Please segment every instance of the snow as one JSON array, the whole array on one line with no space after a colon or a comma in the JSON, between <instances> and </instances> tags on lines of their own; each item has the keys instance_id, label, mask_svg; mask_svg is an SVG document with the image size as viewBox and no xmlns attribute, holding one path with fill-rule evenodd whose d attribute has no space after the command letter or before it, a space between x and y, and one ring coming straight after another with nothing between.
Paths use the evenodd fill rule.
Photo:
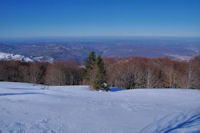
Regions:
<instances>
[{"instance_id":1,"label":"snow","mask_svg":"<svg viewBox=\"0 0 200 133\"><path fill-rule=\"evenodd\" d=\"M8 61L9 60L23 61L28 62L34 62L45 61L51 63L55 62L53 61L55 60L51 57L45 56L44 58L43 56L37 57L32 57L34 56L27 57L23 55L8 53L0 52L0 60Z\"/></svg>"},{"instance_id":2,"label":"snow","mask_svg":"<svg viewBox=\"0 0 200 133\"><path fill-rule=\"evenodd\" d=\"M191 60L191 59L193 56L182 55L176 54L165 54L168 56L180 61L187 61Z\"/></svg>"},{"instance_id":3,"label":"snow","mask_svg":"<svg viewBox=\"0 0 200 133\"><path fill-rule=\"evenodd\" d=\"M24 55L14 54L0 52L0 60L17 60L29 62L33 62L34 60L28 57L22 56Z\"/></svg>"},{"instance_id":4,"label":"snow","mask_svg":"<svg viewBox=\"0 0 200 133\"><path fill-rule=\"evenodd\" d=\"M200 90L175 89L140 89L111 92L99 92L90 90L88 86L56 86L46 87L42 85L35 85L24 83L4 82L0 82L0 133L14 132L15 133L95 133L164 133L171 132L169 133L182 132L200 132Z\"/></svg>"}]
</instances>

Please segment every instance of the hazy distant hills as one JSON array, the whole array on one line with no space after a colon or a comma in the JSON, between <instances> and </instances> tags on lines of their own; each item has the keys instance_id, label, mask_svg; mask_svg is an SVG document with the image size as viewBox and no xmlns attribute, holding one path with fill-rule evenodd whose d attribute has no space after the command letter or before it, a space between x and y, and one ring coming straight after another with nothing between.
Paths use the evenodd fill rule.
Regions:
<instances>
[{"instance_id":1,"label":"hazy distant hills","mask_svg":"<svg viewBox=\"0 0 200 133\"><path fill-rule=\"evenodd\" d=\"M131 40L123 39L97 40L86 40L54 41L15 41L0 41L0 52L12 54L16 54L38 61L50 61L48 62L57 61L63 61L73 59L79 61L84 61L90 51L94 50L96 52L104 56L109 57L127 57L131 56L154 57L162 57L167 56L174 59L181 60L188 60L195 55L200 54L200 40L193 40L159 39L139 39Z\"/></svg>"},{"instance_id":2,"label":"hazy distant hills","mask_svg":"<svg viewBox=\"0 0 200 133\"><path fill-rule=\"evenodd\" d=\"M63 61L71 59L74 59L80 61L85 59L88 54L88 53L92 50L86 47L76 46L70 46L61 44L45 43L37 43L35 44L18 44L4 45L0 45L0 52L4 52L14 54L19 54L31 58L35 57L39 58L40 56L42 62L43 61L47 61L51 62L52 60L55 61Z\"/></svg>"}]
</instances>

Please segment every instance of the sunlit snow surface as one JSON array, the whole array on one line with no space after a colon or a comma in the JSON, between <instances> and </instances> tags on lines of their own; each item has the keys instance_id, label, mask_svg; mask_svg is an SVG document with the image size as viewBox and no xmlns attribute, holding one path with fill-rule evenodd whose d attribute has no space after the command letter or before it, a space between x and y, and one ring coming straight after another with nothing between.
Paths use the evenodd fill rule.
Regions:
<instances>
[{"instance_id":1,"label":"sunlit snow surface","mask_svg":"<svg viewBox=\"0 0 200 133\"><path fill-rule=\"evenodd\" d=\"M145 89L127 90L112 92L102 92L92 91L86 86L45 87L40 85L33 86L32 84L7 82L0 82L0 133L8 133L12 132L17 133L91 133L182 133L180 132L189 133L200 132L200 90L173 89Z\"/></svg>"}]
</instances>

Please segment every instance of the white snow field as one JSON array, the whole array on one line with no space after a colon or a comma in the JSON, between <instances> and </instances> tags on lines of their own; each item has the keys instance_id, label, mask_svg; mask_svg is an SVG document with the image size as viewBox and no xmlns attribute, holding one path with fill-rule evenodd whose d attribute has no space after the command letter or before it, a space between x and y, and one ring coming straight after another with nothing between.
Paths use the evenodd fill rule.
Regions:
<instances>
[{"instance_id":1,"label":"white snow field","mask_svg":"<svg viewBox=\"0 0 200 133\"><path fill-rule=\"evenodd\" d=\"M105 92L91 91L88 86L61 86L63 87L54 86L44 90L42 85L35 85L24 83L4 82L0 82L0 133L183 133L200 133L200 90L176 89L141 89L129 90L114 92Z\"/></svg>"}]
</instances>

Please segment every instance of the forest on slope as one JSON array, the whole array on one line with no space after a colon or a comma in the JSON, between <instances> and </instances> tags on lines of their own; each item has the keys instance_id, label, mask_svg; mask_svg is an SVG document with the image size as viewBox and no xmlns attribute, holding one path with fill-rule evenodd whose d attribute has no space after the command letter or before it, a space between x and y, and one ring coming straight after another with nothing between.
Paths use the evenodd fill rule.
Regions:
<instances>
[{"instance_id":1,"label":"forest on slope","mask_svg":"<svg viewBox=\"0 0 200 133\"><path fill-rule=\"evenodd\" d=\"M127 89L142 88L185 88L200 89L200 56L196 56L189 61L178 61L167 58L150 58L138 57L134 56L127 58L103 58L103 66L105 70L105 73L102 78L102 84L105 83L109 86L113 86ZM95 75L97 71L95 66L89 69L88 69L82 64L80 64L72 60L68 60L70 61L49 63L45 62L34 62L12 61L0 61L0 81L7 81L35 83L50 85L90 85L94 80Z\"/></svg>"}]
</instances>

